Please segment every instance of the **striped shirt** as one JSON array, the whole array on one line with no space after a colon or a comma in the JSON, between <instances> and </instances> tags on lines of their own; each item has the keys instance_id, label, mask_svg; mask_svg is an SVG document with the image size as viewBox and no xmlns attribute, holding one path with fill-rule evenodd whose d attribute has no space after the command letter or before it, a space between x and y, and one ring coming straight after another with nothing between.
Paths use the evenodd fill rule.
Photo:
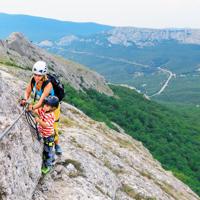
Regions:
<instances>
[{"instance_id":1,"label":"striped shirt","mask_svg":"<svg viewBox=\"0 0 200 200\"><path fill-rule=\"evenodd\" d=\"M41 133L43 137L48 137L54 134L54 127L53 127L55 120L54 112L45 113L44 109L43 108L39 108L41 109L38 109L38 113L40 117L40 119L47 124L48 124L48 126L44 128L45 127L42 127L39 123L38 128L39 132Z\"/></svg>"}]
</instances>

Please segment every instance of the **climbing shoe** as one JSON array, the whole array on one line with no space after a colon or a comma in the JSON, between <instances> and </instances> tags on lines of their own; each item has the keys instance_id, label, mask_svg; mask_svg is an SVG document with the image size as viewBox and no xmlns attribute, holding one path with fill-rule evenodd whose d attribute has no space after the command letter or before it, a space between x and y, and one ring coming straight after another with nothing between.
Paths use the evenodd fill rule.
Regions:
<instances>
[{"instance_id":1,"label":"climbing shoe","mask_svg":"<svg viewBox=\"0 0 200 200\"><path fill-rule=\"evenodd\" d=\"M52 168L53 167L47 166L49 167L42 167L41 172L42 170L42 174L44 174L44 175L50 172Z\"/></svg>"},{"instance_id":2,"label":"climbing shoe","mask_svg":"<svg viewBox=\"0 0 200 200\"><path fill-rule=\"evenodd\" d=\"M56 144L55 147L55 151L56 155L61 155L62 154L62 150L60 146L61 145Z\"/></svg>"}]
</instances>

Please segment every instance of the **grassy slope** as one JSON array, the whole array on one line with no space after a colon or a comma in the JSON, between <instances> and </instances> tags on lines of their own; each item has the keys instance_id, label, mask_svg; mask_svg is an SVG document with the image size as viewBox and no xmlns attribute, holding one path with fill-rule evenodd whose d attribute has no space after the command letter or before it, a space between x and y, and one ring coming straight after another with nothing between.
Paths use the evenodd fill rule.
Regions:
<instances>
[{"instance_id":1,"label":"grassy slope","mask_svg":"<svg viewBox=\"0 0 200 200\"><path fill-rule=\"evenodd\" d=\"M134 91L126 88L115 86L111 86L115 94L118 98L109 97L90 90L85 93L76 91L70 87L66 85L67 95L65 100L73 104L81 109L88 115L97 120L106 122L112 128L111 121L113 121L120 125L129 134L138 140L142 141L144 145L148 148L155 158L159 160L165 169L172 170L175 175L191 187L196 193L200 194L200 129L200 125L194 121L195 115L185 113L184 115L178 112L174 109L170 109L157 103L145 99Z\"/></svg>"}]
</instances>

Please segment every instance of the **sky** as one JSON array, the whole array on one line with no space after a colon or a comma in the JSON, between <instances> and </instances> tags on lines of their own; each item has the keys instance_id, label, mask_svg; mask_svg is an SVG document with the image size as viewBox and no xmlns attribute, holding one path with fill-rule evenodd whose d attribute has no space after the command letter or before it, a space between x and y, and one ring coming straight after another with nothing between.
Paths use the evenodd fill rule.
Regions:
<instances>
[{"instance_id":1,"label":"sky","mask_svg":"<svg viewBox=\"0 0 200 200\"><path fill-rule=\"evenodd\" d=\"M200 28L200 0L0 0L0 12L15 14L24 14L45 17L67 21L82 22L96 22L102 24L117 26L132 26L136 27L159 28Z\"/></svg>"}]
</instances>

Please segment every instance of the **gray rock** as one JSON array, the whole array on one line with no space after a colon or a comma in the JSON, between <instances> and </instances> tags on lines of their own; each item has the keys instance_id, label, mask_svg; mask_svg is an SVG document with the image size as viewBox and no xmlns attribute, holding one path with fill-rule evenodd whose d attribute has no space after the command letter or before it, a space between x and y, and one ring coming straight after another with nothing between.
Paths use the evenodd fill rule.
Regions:
<instances>
[{"instance_id":1,"label":"gray rock","mask_svg":"<svg viewBox=\"0 0 200 200\"><path fill-rule=\"evenodd\" d=\"M181 43L190 44L200 44L200 30L198 29L154 29L144 28L124 27L119 27L111 30L107 32L108 36L108 41L112 44L118 44L126 46L130 46L133 43L140 47L149 46L154 46L157 42L171 40L175 40Z\"/></svg>"},{"instance_id":2,"label":"gray rock","mask_svg":"<svg viewBox=\"0 0 200 200\"><path fill-rule=\"evenodd\" d=\"M41 158L42 149L42 145L37 141L34 134L30 132L30 130L23 116L17 123L10 131L0 142L0 177L1 175L0 184L0 196L2 200L7 199L11 200L18 199L18 200L31 199L32 198L32 194L36 187L41 175L40 171L42 159ZM15 95L14 91L20 91L20 84L17 86L15 82L21 82L5 72L1 71L0 75L1 87L1 91L0 96L1 100L0 102L1 118L0 116L1 121L0 132L2 132L6 127L10 126L20 113L21 111L17 104L17 100L18 96ZM38 150L36 153L32 144L38 145Z\"/></svg>"}]
</instances>

